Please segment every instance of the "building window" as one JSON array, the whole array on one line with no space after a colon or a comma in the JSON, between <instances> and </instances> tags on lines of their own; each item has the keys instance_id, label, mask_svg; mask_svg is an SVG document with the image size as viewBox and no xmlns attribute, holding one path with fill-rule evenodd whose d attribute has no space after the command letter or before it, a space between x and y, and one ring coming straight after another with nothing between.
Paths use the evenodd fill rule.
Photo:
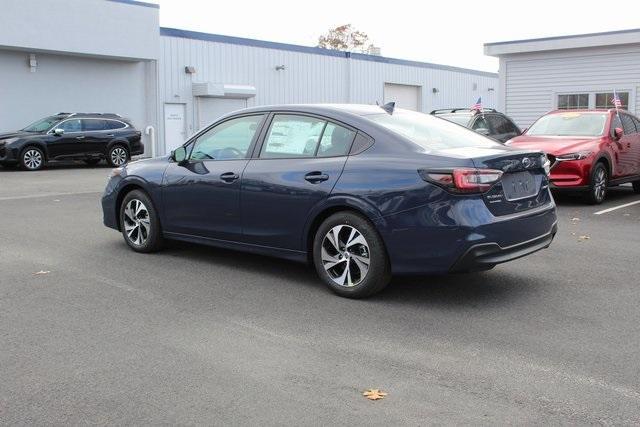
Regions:
<instances>
[{"instance_id":1,"label":"building window","mask_svg":"<svg viewBox=\"0 0 640 427\"><path fill-rule=\"evenodd\" d=\"M585 94L566 94L558 95L558 109L568 109L566 110L575 109L585 109L589 107L589 93Z\"/></svg>"},{"instance_id":2,"label":"building window","mask_svg":"<svg viewBox=\"0 0 640 427\"><path fill-rule=\"evenodd\" d=\"M614 95L612 91L608 93L596 93L596 99L595 108L615 108L612 101ZM620 108L628 110L629 98L629 92L616 92L620 100L622 105Z\"/></svg>"}]
</instances>

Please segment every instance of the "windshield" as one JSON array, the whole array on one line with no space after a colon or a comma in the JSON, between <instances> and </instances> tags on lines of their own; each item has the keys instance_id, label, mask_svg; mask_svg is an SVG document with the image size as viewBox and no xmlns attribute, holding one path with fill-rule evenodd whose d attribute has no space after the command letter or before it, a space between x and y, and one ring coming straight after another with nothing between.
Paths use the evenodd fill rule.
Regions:
<instances>
[{"instance_id":1,"label":"windshield","mask_svg":"<svg viewBox=\"0 0 640 427\"><path fill-rule=\"evenodd\" d=\"M474 147L495 147L499 144L494 141L463 127L430 115L406 110L396 110L393 115L383 114L368 115L364 117L404 136L424 148L430 150L437 150L453 148Z\"/></svg>"},{"instance_id":2,"label":"windshield","mask_svg":"<svg viewBox=\"0 0 640 427\"><path fill-rule=\"evenodd\" d=\"M28 132L43 132L48 130L54 125L62 119L57 116L52 116L40 120L28 126L21 130Z\"/></svg>"},{"instance_id":3,"label":"windshield","mask_svg":"<svg viewBox=\"0 0 640 427\"><path fill-rule=\"evenodd\" d=\"M440 114L435 117L439 117L452 122L465 126L469 123L471 116L472 115L460 114Z\"/></svg>"},{"instance_id":4,"label":"windshield","mask_svg":"<svg viewBox=\"0 0 640 427\"><path fill-rule=\"evenodd\" d=\"M527 135L538 136L599 136L603 134L607 117L606 113L597 114L593 113L565 112L567 113L553 114L544 116L534 123L526 133Z\"/></svg>"}]
</instances>

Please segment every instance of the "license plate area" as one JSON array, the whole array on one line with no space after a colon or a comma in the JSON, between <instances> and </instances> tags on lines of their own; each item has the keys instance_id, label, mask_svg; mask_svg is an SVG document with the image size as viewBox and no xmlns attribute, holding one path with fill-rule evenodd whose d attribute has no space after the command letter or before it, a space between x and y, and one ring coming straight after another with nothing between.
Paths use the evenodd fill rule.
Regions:
<instances>
[{"instance_id":1,"label":"license plate area","mask_svg":"<svg viewBox=\"0 0 640 427\"><path fill-rule=\"evenodd\" d=\"M522 171L524 172L511 173L503 175L502 180L502 186L506 200L510 201L514 201L527 198L534 196L538 193L538 189L536 185L536 180L534 174L529 171Z\"/></svg>"}]
</instances>

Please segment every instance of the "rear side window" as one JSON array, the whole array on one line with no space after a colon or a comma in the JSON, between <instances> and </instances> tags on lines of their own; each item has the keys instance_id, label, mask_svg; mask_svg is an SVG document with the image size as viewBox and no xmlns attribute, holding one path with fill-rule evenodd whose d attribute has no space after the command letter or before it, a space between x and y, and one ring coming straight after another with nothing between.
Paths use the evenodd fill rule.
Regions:
<instances>
[{"instance_id":1,"label":"rear side window","mask_svg":"<svg viewBox=\"0 0 640 427\"><path fill-rule=\"evenodd\" d=\"M121 129L126 127L127 125L124 123L119 121L113 120L107 120L106 123L106 129L111 130Z\"/></svg>"},{"instance_id":2,"label":"rear side window","mask_svg":"<svg viewBox=\"0 0 640 427\"><path fill-rule=\"evenodd\" d=\"M274 117L260 154L260 158L282 158L305 157L313 157L316 153L320 139L326 124L324 120L312 117L280 114Z\"/></svg>"},{"instance_id":3,"label":"rear side window","mask_svg":"<svg viewBox=\"0 0 640 427\"><path fill-rule=\"evenodd\" d=\"M94 119L84 119L83 121L82 119L83 125L83 130L86 131L98 131L105 130L106 125L104 120Z\"/></svg>"},{"instance_id":4,"label":"rear side window","mask_svg":"<svg viewBox=\"0 0 640 427\"><path fill-rule=\"evenodd\" d=\"M323 133L317 153L317 157L345 156L349 151L352 143L355 137L355 132L333 123L327 123Z\"/></svg>"}]
</instances>

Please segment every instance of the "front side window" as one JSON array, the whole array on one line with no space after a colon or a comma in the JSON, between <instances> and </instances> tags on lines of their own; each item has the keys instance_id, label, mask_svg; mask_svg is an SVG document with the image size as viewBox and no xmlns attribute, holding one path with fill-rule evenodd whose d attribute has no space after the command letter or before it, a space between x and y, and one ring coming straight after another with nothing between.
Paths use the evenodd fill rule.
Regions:
<instances>
[{"instance_id":1,"label":"front side window","mask_svg":"<svg viewBox=\"0 0 640 427\"><path fill-rule=\"evenodd\" d=\"M76 132L81 132L82 130L82 124L80 119L70 119L59 124L59 125L55 127L64 130L65 133Z\"/></svg>"},{"instance_id":2,"label":"front side window","mask_svg":"<svg viewBox=\"0 0 640 427\"><path fill-rule=\"evenodd\" d=\"M636 133L637 129L636 130L635 124L631 116L630 116L626 114L620 114L620 117L622 121L623 130L625 135Z\"/></svg>"},{"instance_id":3,"label":"front side window","mask_svg":"<svg viewBox=\"0 0 640 427\"><path fill-rule=\"evenodd\" d=\"M368 115L364 117L380 125L405 137L426 150L437 150L453 148L480 147L495 147L501 144L459 125L426 114L404 110L395 112L391 115L385 113Z\"/></svg>"},{"instance_id":4,"label":"front side window","mask_svg":"<svg viewBox=\"0 0 640 427\"><path fill-rule=\"evenodd\" d=\"M596 93L595 97L596 101L595 106L597 108L604 108L608 109L611 108L615 108L615 105L613 104L614 92L608 93ZM623 109L628 110L629 102L629 92L617 92L616 93L622 104L619 108Z\"/></svg>"},{"instance_id":5,"label":"front side window","mask_svg":"<svg viewBox=\"0 0 640 427\"><path fill-rule=\"evenodd\" d=\"M83 125L83 130L91 132L92 131L99 131L104 130L106 125L104 120L94 119L84 119L83 121L82 119Z\"/></svg>"},{"instance_id":6,"label":"front side window","mask_svg":"<svg viewBox=\"0 0 640 427\"><path fill-rule=\"evenodd\" d=\"M271 125L260 154L260 158L280 158L311 157L315 156L319 141L327 122L318 118L303 116L284 114L279 114L274 116Z\"/></svg>"},{"instance_id":7,"label":"front side window","mask_svg":"<svg viewBox=\"0 0 640 427\"><path fill-rule=\"evenodd\" d=\"M607 113L589 113L567 112L566 113L550 114L542 117L533 124L526 133L527 135L538 136L599 136L604 133L604 129L607 119Z\"/></svg>"},{"instance_id":8,"label":"front side window","mask_svg":"<svg viewBox=\"0 0 640 427\"><path fill-rule=\"evenodd\" d=\"M483 129L487 131L489 131L490 130L489 123L486 117L482 116L481 116L477 118L472 127L472 129L477 131L478 130Z\"/></svg>"},{"instance_id":9,"label":"front side window","mask_svg":"<svg viewBox=\"0 0 640 427\"><path fill-rule=\"evenodd\" d=\"M195 160L220 160L243 159L247 157L249 148L264 116L262 115L240 117L229 120L215 126L199 136L195 140L193 148L191 152L190 159Z\"/></svg>"},{"instance_id":10,"label":"front side window","mask_svg":"<svg viewBox=\"0 0 640 427\"><path fill-rule=\"evenodd\" d=\"M40 120L24 128L23 131L28 132L44 132L50 129L57 123L62 119L58 116L52 116Z\"/></svg>"},{"instance_id":11,"label":"front side window","mask_svg":"<svg viewBox=\"0 0 640 427\"><path fill-rule=\"evenodd\" d=\"M496 134L500 134L519 133L517 129L514 124L504 117L496 115L491 115L487 117L493 128Z\"/></svg>"},{"instance_id":12,"label":"front side window","mask_svg":"<svg viewBox=\"0 0 640 427\"><path fill-rule=\"evenodd\" d=\"M558 109L569 109L567 110L576 109L583 109L588 108L589 104L589 93L585 94L564 94L558 95Z\"/></svg>"}]
</instances>

